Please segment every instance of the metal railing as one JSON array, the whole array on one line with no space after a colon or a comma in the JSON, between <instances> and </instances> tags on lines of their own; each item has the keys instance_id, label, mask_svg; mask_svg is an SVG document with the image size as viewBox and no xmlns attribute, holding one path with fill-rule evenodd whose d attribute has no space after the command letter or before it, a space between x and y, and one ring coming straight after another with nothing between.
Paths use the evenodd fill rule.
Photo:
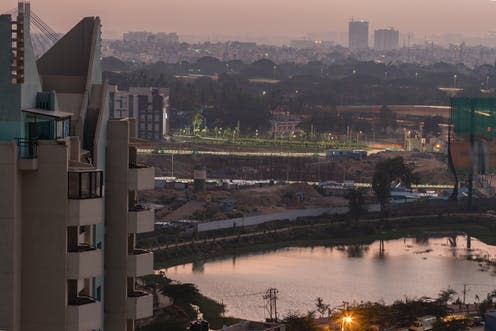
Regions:
<instances>
[{"instance_id":1,"label":"metal railing","mask_svg":"<svg viewBox=\"0 0 496 331\"><path fill-rule=\"evenodd\" d=\"M37 158L37 142L36 140L21 138L16 138L18 151L18 158L21 159L33 159Z\"/></svg>"},{"instance_id":2,"label":"metal railing","mask_svg":"<svg viewBox=\"0 0 496 331\"><path fill-rule=\"evenodd\" d=\"M68 171L68 199L89 199L102 198L103 192L103 171L99 170L94 170L90 171Z\"/></svg>"}]
</instances>

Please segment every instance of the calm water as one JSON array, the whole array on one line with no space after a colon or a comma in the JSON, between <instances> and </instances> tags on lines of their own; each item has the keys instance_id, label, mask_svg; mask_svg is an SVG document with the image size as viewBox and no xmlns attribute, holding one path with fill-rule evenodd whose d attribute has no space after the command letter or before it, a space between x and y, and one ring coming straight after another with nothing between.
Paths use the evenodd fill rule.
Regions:
<instances>
[{"instance_id":1,"label":"calm water","mask_svg":"<svg viewBox=\"0 0 496 331\"><path fill-rule=\"evenodd\" d=\"M284 314L290 310L303 312L315 309L313 303L316 297L320 296L333 307L340 305L343 301L380 300L390 303L396 299L426 296L435 297L439 291L450 286L461 294L464 283L469 283L468 288L467 301L474 302L476 294L482 298L496 287L496 279L493 268L485 268L475 261L467 261L467 255L496 257L496 246L489 246L472 238L472 249L468 250L465 236L457 236L456 247L451 246L448 238L427 239L416 239L410 238L385 242L385 253L382 258L379 253L379 241L367 246L349 246L329 248L324 247L308 248L290 248L232 258L221 259L203 264L186 264L164 270L169 278L183 282L194 283L206 295L226 304L228 315L250 319L260 320L266 317L262 292L271 287L279 289L278 311Z\"/></svg>"}]
</instances>

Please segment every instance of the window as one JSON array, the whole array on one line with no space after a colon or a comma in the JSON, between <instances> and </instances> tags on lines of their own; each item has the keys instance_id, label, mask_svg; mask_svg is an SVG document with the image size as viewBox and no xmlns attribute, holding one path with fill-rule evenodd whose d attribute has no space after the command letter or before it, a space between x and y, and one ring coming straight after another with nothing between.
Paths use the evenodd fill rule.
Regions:
<instances>
[{"instance_id":1,"label":"window","mask_svg":"<svg viewBox=\"0 0 496 331\"><path fill-rule=\"evenodd\" d=\"M68 171L68 195L69 199L84 199L101 198L103 191L103 171L95 170L97 171Z\"/></svg>"},{"instance_id":2,"label":"window","mask_svg":"<svg viewBox=\"0 0 496 331\"><path fill-rule=\"evenodd\" d=\"M96 289L96 294L95 296L98 301L101 301L101 286L98 286Z\"/></svg>"}]
</instances>

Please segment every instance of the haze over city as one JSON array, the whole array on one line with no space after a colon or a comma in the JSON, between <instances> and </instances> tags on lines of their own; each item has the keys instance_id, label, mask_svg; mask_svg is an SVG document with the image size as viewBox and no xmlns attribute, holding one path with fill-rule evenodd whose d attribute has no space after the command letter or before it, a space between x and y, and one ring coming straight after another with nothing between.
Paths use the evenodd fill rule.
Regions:
<instances>
[{"instance_id":1,"label":"haze over city","mask_svg":"<svg viewBox=\"0 0 496 331\"><path fill-rule=\"evenodd\" d=\"M1 0L0 9L0 331L496 331L496 21L496 0Z\"/></svg>"},{"instance_id":2,"label":"haze over city","mask_svg":"<svg viewBox=\"0 0 496 331\"><path fill-rule=\"evenodd\" d=\"M333 31L345 32L350 18L367 19L373 28L377 28L393 26L405 32L412 32L420 36L439 33L483 34L496 29L494 18L496 14L496 3L488 0L375 0L311 0L307 1L295 0L254 0L250 1L236 0L190 0L186 1L166 0L145 0L141 1L121 0L107 0L67 1L62 4L56 0L32 0L38 14L57 31L65 32L79 16L100 16L105 23L103 31L104 37L119 37L124 32L131 30L163 31L189 35L216 36L220 35L237 36L304 36L309 33ZM8 0L0 4L0 11L5 11L16 6L16 1Z\"/></svg>"}]
</instances>

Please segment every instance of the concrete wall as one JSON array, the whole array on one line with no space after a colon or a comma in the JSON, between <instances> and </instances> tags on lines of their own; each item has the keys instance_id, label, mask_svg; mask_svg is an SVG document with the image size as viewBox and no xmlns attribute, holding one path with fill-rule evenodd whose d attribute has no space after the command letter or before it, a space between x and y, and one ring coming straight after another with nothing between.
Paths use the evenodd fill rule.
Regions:
<instances>
[{"instance_id":1,"label":"concrete wall","mask_svg":"<svg viewBox=\"0 0 496 331\"><path fill-rule=\"evenodd\" d=\"M342 215L348 213L348 207L333 207L329 208L298 209L283 212L236 218L202 223L197 224L197 231L202 232L225 229L236 227L242 227L258 225L268 222L280 220L287 220L294 221L298 218L303 217L313 217L325 215ZM379 210L379 206L375 204L368 206L368 210L371 212Z\"/></svg>"},{"instance_id":2,"label":"concrete wall","mask_svg":"<svg viewBox=\"0 0 496 331\"><path fill-rule=\"evenodd\" d=\"M21 179L17 169L17 153L16 144L12 142L0 142L0 294L0 330L20 331L21 305L21 212L20 208L21 192Z\"/></svg>"},{"instance_id":3,"label":"concrete wall","mask_svg":"<svg viewBox=\"0 0 496 331\"><path fill-rule=\"evenodd\" d=\"M108 121L108 134L105 195L106 199L105 281L104 295L105 299L104 304L105 308L104 325L106 331L126 331L127 323L127 239L128 233L127 228L128 206L128 175L129 153L128 149L129 141L129 121Z\"/></svg>"},{"instance_id":4,"label":"concrete wall","mask_svg":"<svg viewBox=\"0 0 496 331\"><path fill-rule=\"evenodd\" d=\"M65 141L38 141L38 170L23 173L22 188L22 292L22 331L65 331L66 327L67 293L66 261L67 255L67 233L68 197L67 191L68 147Z\"/></svg>"}]
</instances>

